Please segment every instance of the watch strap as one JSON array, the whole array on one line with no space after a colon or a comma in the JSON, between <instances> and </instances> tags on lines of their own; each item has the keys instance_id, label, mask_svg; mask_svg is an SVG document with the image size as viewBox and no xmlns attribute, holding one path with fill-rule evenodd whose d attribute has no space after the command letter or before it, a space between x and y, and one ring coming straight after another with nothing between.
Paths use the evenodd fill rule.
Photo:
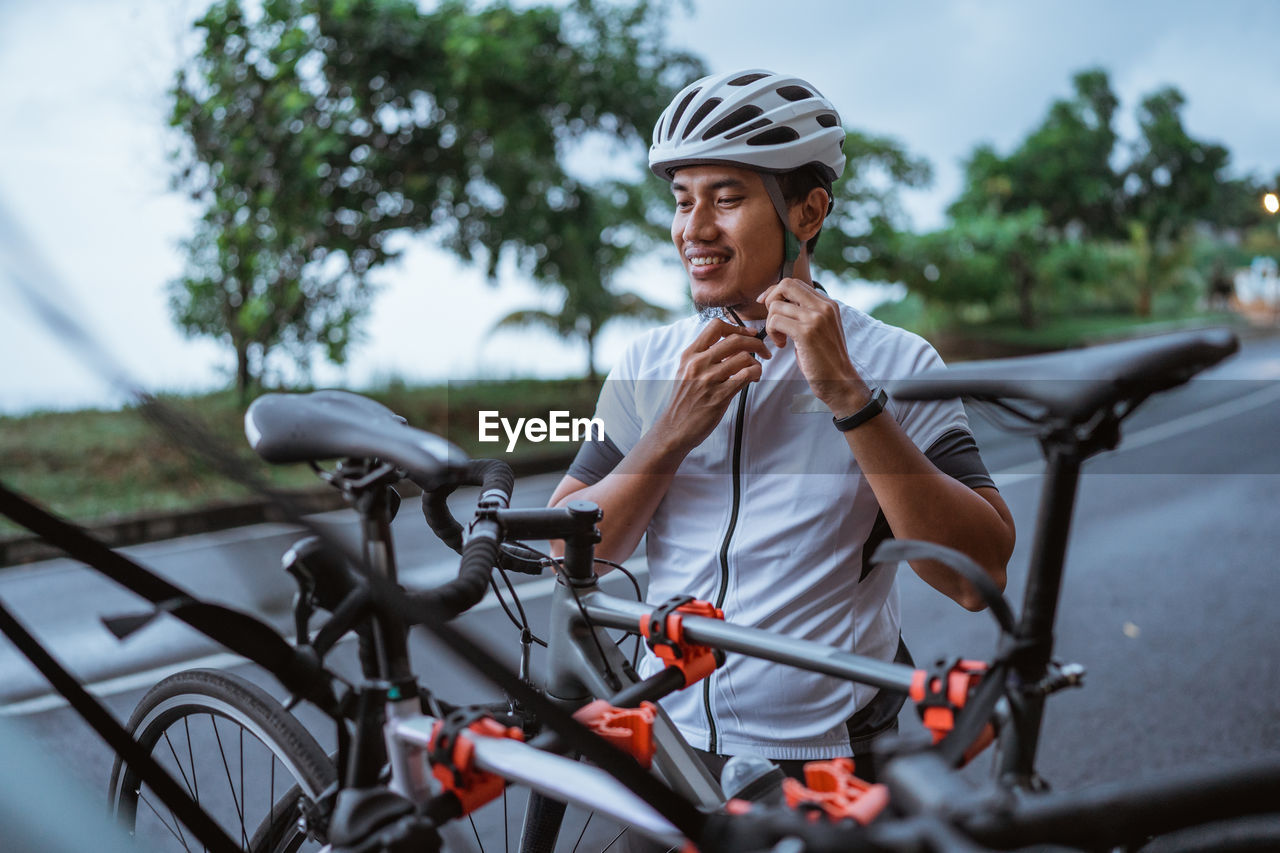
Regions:
<instances>
[{"instance_id":1,"label":"watch strap","mask_svg":"<svg viewBox=\"0 0 1280 853\"><path fill-rule=\"evenodd\" d=\"M847 432L865 423L881 413L884 409L887 402L887 393L884 388L880 388L873 392L869 402L857 411L843 418L832 417L834 427L843 432Z\"/></svg>"}]
</instances>

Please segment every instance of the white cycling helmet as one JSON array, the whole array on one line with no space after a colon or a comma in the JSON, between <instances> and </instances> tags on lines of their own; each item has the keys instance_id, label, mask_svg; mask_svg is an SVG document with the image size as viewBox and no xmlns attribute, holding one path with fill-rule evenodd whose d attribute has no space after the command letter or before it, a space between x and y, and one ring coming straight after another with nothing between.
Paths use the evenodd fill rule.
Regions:
<instances>
[{"instance_id":1,"label":"white cycling helmet","mask_svg":"<svg viewBox=\"0 0 1280 853\"><path fill-rule=\"evenodd\" d=\"M843 172L846 160L842 150L845 134L835 107L805 80L755 69L703 77L681 90L660 116L649 152L649 167L660 178L671 183L678 168L695 165L727 164L759 171L784 229L784 259L780 277L790 277L801 246L789 226L788 209L775 175L808 166L815 167L831 198L831 185Z\"/></svg>"},{"instance_id":2,"label":"white cycling helmet","mask_svg":"<svg viewBox=\"0 0 1280 853\"><path fill-rule=\"evenodd\" d=\"M845 136L837 111L812 85L801 79L762 70L748 70L704 77L684 88L662 114L656 126L649 154L649 167L658 177L671 182L675 170L684 166L725 162L768 173L786 172L812 164L829 184L842 174L846 160L841 150Z\"/></svg>"}]
</instances>

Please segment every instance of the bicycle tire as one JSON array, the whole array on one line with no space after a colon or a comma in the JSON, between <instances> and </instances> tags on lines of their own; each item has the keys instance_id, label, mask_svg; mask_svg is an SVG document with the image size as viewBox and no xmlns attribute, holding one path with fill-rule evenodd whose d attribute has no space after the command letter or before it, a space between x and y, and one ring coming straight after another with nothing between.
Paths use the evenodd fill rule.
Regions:
<instances>
[{"instance_id":1,"label":"bicycle tire","mask_svg":"<svg viewBox=\"0 0 1280 853\"><path fill-rule=\"evenodd\" d=\"M531 791L527 801L520 841L520 853L554 853L557 841L566 811L566 806L564 802L547 797L535 791Z\"/></svg>"},{"instance_id":2,"label":"bicycle tire","mask_svg":"<svg viewBox=\"0 0 1280 853\"><path fill-rule=\"evenodd\" d=\"M195 669L178 673L159 682L141 700L126 725L129 732L245 850L255 853L294 853L306 843L323 844L323 828L306 826L299 819L302 802L313 802L336 780L336 772L326 753L302 724L268 693L243 678L223 671ZM149 801L136 772L116 756L108 788L111 813L132 835L144 838L157 849L186 849L194 840L170 814L166 820L161 803Z\"/></svg>"}]
</instances>

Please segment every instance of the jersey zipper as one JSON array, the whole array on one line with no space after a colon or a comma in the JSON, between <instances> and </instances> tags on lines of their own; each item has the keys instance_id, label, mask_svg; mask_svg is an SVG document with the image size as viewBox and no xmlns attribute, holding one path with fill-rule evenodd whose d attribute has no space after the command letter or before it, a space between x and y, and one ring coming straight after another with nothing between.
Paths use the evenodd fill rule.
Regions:
<instances>
[{"instance_id":1,"label":"jersey zipper","mask_svg":"<svg viewBox=\"0 0 1280 853\"><path fill-rule=\"evenodd\" d=\"M732 499L730 519L719 552L720 574L720 582L715 603L716 608L722 608L726 597L729 578L728 555L731 542L738 520L741 495L740 469L747 400L751 385L741 390L736 414L731 469ZM718 734L711 707L711 683L714 672L704 681L703 698L709 733L709 752L715 755L718 751Z\"/></svg>"}]
</instances>

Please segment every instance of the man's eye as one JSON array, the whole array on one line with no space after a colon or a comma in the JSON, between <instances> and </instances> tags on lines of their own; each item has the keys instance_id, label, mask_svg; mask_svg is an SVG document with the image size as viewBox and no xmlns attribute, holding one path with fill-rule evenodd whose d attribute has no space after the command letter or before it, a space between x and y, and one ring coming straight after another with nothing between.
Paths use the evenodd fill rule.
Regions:
<instances>
[{"instance_id":1,"label":"man's eye","mask_svg":"<svg viewBox=\"0 0 1280 853\"><path fill-rule=\"evenodd\" d=\"M689 210L692 206L692 202L688 200L676 200L676 206L678 210Z\"/></svg>"},{"instance_id":2,"label":"man's eye","mask_svg":"<svg viewBox=\"0 0 1280 853\"><path fill-rule=\"evenodd\" d=\"M734 196L730 197L723 197L718 200L721 205L733 205L742 201L742 197Z\"/></svg>"}]
</instances>

